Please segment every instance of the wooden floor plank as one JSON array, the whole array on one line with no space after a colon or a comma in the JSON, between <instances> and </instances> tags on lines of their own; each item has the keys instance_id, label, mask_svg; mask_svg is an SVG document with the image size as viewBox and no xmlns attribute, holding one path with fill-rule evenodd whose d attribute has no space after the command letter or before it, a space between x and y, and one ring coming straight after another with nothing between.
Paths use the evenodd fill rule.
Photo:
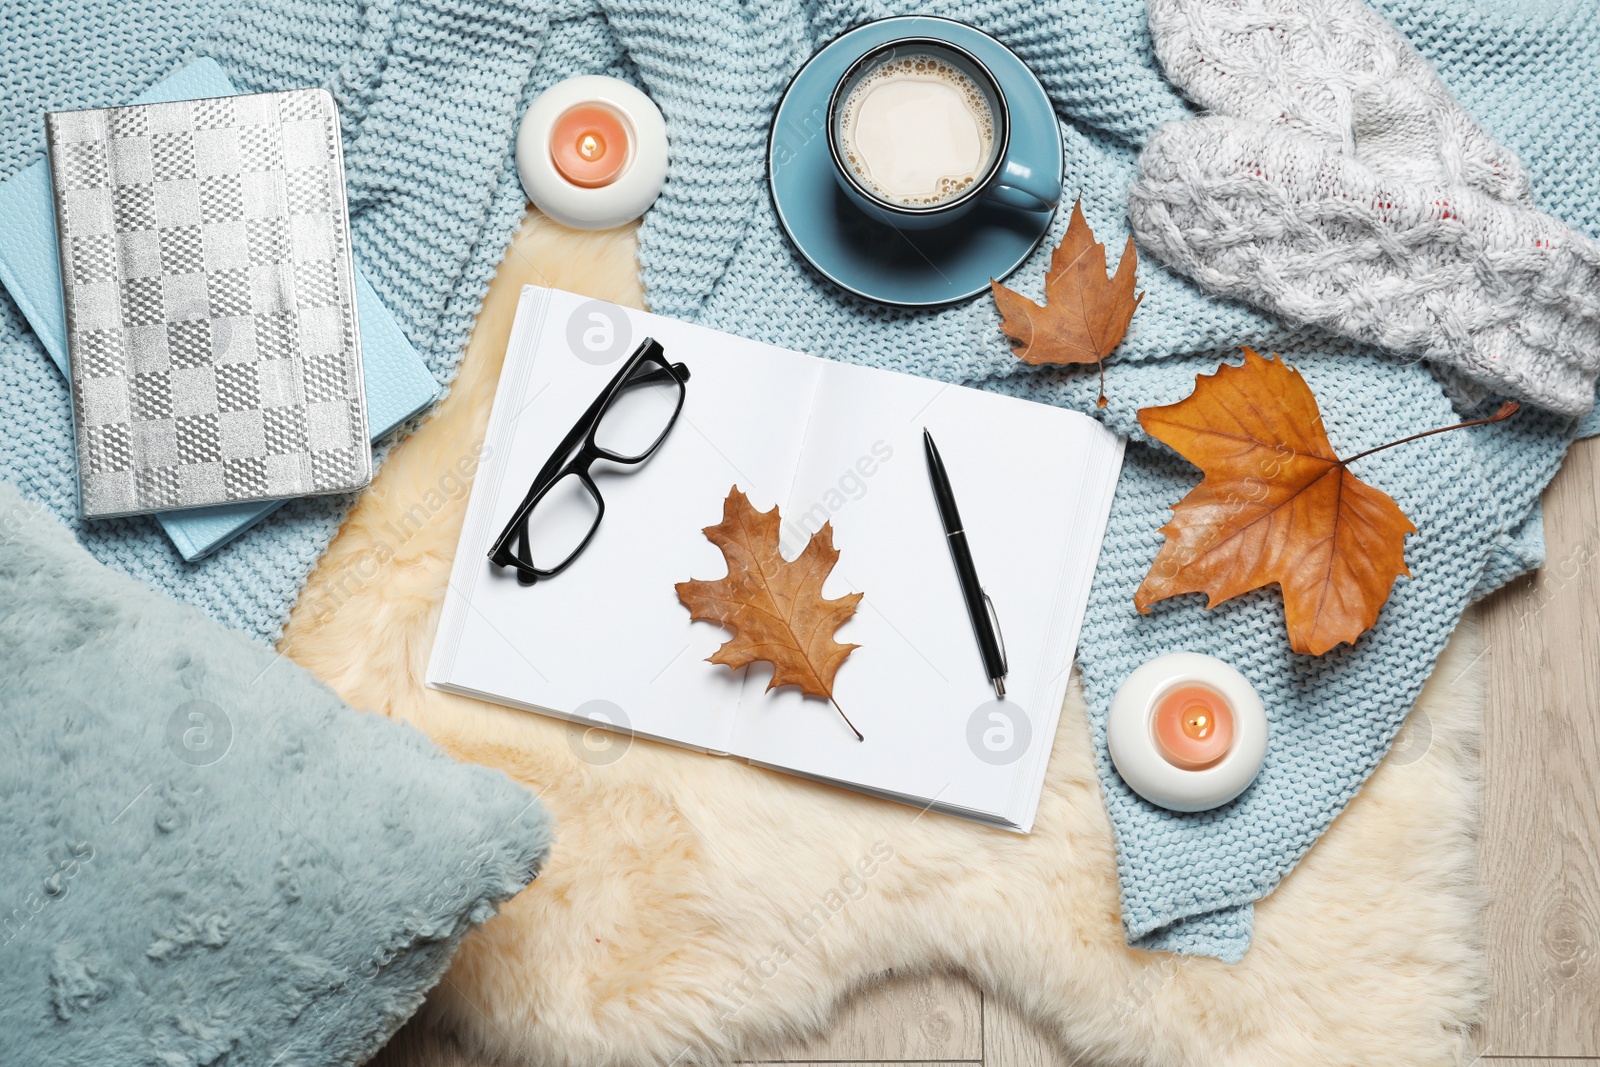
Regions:
<instances>
[{"instance_id":1,"label":"wooden floor plank","mask_svg":"<svg viewBox=\"0 0 1600 1067\"><path fill-rule=\"evenodd\" d=\"M824 1037L763 1052L760 1058L788 1061L919 1061L927 1060L978 1061L984 1059L982 999L976 988L962 978L923 974L919 976L894 976L859 993L842 1008L831 1029Z\"/></svg>"},{"instance_id":2,"label":"wooden floor plank","mask_svg":"<svg viewBox=\"0 0 1600 1067\"><path fill-rule=\"evenodd\" d=\"M1058 1067L1072 1064L1072 1059L1046 1038L1022 1015L1001 999L987 994L982 997L983 1017L983 1046L985 1067Z\"/></svg>"},{"instance_id":3,"label":"wooden floor plank","mask_svg":"<svg viewBox=\"0 0 1600 1067\"><path fill-rule=\"evenodd\" d=\"M1545 496L1547 564L1540 572L1489 598L1485 619L1490 664L1490 690L1483 741L1485 785L1481 851L1488 901L1486 928L1493 993L1482 1048L1491 1055L1600 1057L1600 491L1600 438L1578 443Z\"/></svg>"},{"instance_id":4,"label":"wooden floor plank","mask_svg":"<svg viewBox=\"0 0 1600 1067\"><path fill-rule=\"evenodd\" d=\"M367 1067L485 1067L463 1054L452 1040L424 1029L414 1018L398 1031L376 1057L369 1061Z\"/></svg>"}]
</instances>

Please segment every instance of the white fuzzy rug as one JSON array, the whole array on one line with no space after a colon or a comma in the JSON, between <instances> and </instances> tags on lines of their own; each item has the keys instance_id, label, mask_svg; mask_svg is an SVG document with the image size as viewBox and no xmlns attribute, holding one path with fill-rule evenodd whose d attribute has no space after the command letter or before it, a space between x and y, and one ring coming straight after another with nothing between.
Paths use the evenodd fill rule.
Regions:
<instances>
[{"instance_id":1,"label":"white fuzzy rug","mask_svg":"<svg viewBox=\"0 0 1600 1067\"><path fill-rule=\"evenodd\" d=\"M421 679L457 539L476 445L481 441L520 284L547 284L641 307L631 231L578 235L531 215L501 269L452 392L429 423L391 456L311 579L281 646L356 705L412 721L460 758L503 768L551 808L559 824L556 848L544 875L466 942L426 1012L481 1054L532 1067L595 1067L745 1057L778 1040L823 1030L838 1002L881 971L956 970L1017 1007L1072 1055L1099 1064L1207 1065L1450 1064L1465 1061L1485 992L1475 840L1479 734L1484 696L1481 638L1471 616L1452 642L1394 754L1284 884L1257 908L1255 944L1239 965L1131 951L1122 943L1111 829L1102 809L1078 686L1068 695L1034 834L1022 838L685 751L638 741L613 761L574 729L556 721L424 689Z\"/></svg>"}]
</instances>

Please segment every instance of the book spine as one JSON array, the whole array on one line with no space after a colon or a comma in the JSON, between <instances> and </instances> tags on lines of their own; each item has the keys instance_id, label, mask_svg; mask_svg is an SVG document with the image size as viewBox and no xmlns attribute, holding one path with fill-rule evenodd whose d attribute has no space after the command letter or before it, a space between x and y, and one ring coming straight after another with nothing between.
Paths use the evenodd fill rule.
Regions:
<instances>
[{"instance_id":1,"label":"book spine","mask_svg":"<svg viewBox=\"0 0 1600 1067\"><path fill-rule=\"evenodd\" d=\"M80 401L80 366L82 362L74 350L75 334L72 324L76 318L76 299L67 222L67 208L63 185L57 178L61 166L60 147L57 136L58 115L46 112L45 117L46 146L53 206L55 214L59 270L66 324L65 335L70 404L73 429L74 462L76 467L77 507L79 514L85 518L94 517L85 511L84 473L83 457L88 452L83 437L86 431L79 413Z\"/></svg>"}]
</instances>

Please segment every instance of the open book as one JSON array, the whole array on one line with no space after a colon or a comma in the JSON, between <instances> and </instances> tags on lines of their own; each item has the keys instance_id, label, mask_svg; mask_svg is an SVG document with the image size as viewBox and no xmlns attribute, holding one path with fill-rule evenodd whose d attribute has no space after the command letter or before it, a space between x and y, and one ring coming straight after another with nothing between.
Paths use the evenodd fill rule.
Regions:
<instances>
[{"instance_id":1,"label":"open book","mask_svg":"<svg viewBox=\"0 0 1600 1067\"><path fill-rule=\"evenodd\" d=\"M689 747L1023 832L1031 829L1120 464L1123 442L1084 415L978 390L825 360L558 291L523 289L427 675L433 687ZM705 661L731 634L716 624L692 621L675 594L675 582L724 577L726 561L701 530L722 520L724 498L737 485L760 511L781 507L784 557L794 559L814 531L830 522L840 558L822 592L830 598L859 590L865 597L836 637L859 646L837 672L833 695L866 738L859 743L830 704L788 688L766 692L771 668L762 663L737 671ZM527 587L485 556L550 453L646 335L691 370L682 414L660 449L639 468L594 468L606 511L593 540L568 570ZM925 426L936 437L959 505L979 577L995 605L1008 653L1007 700L997 701L987 679L930 486L920 439Z\"/></svg>"}]
</instances>

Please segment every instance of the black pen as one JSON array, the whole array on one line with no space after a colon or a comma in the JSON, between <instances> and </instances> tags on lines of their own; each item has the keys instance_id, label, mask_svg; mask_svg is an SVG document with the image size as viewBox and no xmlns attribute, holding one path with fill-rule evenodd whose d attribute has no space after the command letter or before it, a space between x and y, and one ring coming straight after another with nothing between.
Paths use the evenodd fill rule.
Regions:
<instances>
[{"instance_id":1,"label":"black pen","mask_svg":"<svg viewBox=\"0 0 1600 1067\"><path fill-rule=\"evenodd\" d=\"M924 428L924 438L926 461L941 520L960 582L962 592L979 646L985 670L999 699L1005 697L1004 678L1007 673L1006 658L992 602L980 585L946 470L931 434Z\"/></svg>"}]
</instances>

